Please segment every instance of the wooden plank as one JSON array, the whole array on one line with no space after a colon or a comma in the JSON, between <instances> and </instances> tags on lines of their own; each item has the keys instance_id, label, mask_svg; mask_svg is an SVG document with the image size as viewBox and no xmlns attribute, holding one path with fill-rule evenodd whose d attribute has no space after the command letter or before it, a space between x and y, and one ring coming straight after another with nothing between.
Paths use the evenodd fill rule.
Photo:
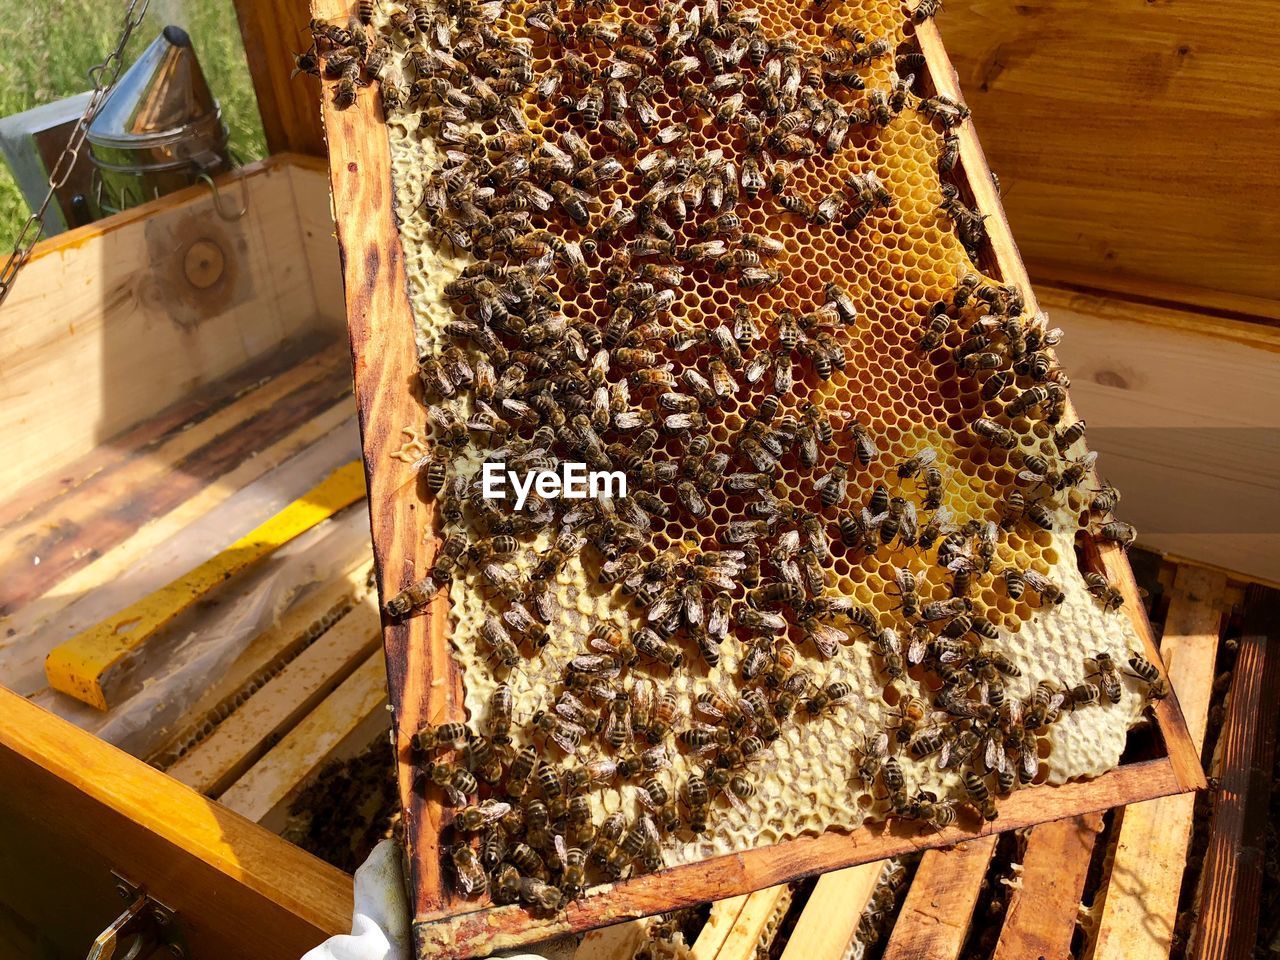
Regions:
<instances>
[{"instance_id":1,"label":"wooden plank","mask_svg":"<svg viewBox=\"0 0 1280 960\"><path fill-rule=\"evenodd\" d=\"M1121 513L1138 527L1143 546L1270 581L1280 580L1280 527L1257 522L1280 497L1280 379L1274 374L1280 339L1273 330L1221 318L1053 288L1040 290L1041 304L1067 333L1058 352L1072 379L1072 400L1089 425L1089 445L1100 454L1099 471L1125 493ZM1215 389L1228 379L1240 389Z\"/></svg>"},{"instance_id":2,"label":"wooden plank","mask_svg":"<svg viewBox=\"0 0 1280 960\"><path fill-rule=\"evenodd\" d=\"M715 902L711 905L707 920L690 949L690 960L715 960L738 921L746 904L750 898L748 894Z\"/></svg>"},{"instance_id":3,"label":"wooden plank","mask_svg":"<svg viewBox=\"0 0 1280 960\"><path fill-rule=\"evenodd\" d=\"M312 712L218 798L222 805L246 817L275 829L283 828L285 809L298 790L329 760L363 749L389 721L386 712L387 693L384 657L380 651L370 656Z\"/></svg>"},{"instance_id":4,"label":"wooden plank","mask_svg":"<svg viewBox=\"0 0 1280 960\"><path fill-rule=\"evenodd\" d=\"M699 960L751 960L756 957L759 946L769 924L777 915L779 907L790 900L789 886L783 884L754 892L744 897L720 902L724 903L741 902L741 906L715 952L700 953ZM702 941L700 937L694 948L697 952ZM726 916L733 911L725 910Z\"/></svg>"},{"instance_id":5,"label":"wooden plank","mask_svg":"<svg viewBox=\"0 0 1280 960\"><path fill-rule=\"evenodd\" d=\"M955 960L964 944L972 917L997 840L993 835L948 849L927 851L921 859L883 954L883 960Z\"/></svg>"},{"instance_id":6,"label":"wooden plank","mask_svg":"<svg viewBox=\"0 0 1280 960\"><path fill-rule=\"evenodd\" d=\"M885 866L883 862L871 862L827 874L819 879L784 947L781 960L839 960L844 956L860 922L862 916Z\"/></svg>"},{"instance_id":7,"label":"wooden plank","mask_svg":"<svg viewBox=\"0 0 1280 960\"><path fill-rule=\"evenodd\" d=\"M53 245L38 247L0 317L0 402L7 412L3 437L8 455L0 465L0 489L12 489L28 481L33 463L50 472L163 408L313 328L316 309L308 271L279 265L304 262L298 231L289 247L269 244L261 224L275 218L296 219L286 164L246 167L249 212L233 223L216 216L210 191L202 185L147 205L149 216L117 219L95 231L72 231ZM198 285L187 277L187 257L199 244L219 250L225 265L213 285Z\"/></svg>"},{"instance_id":8,"label":"wooden plank","mask_svg":"<svg viewBox=\"0 0 1280 960\"><path fill-rule=\"evenodd\" d=\"M1163 960L1169 954L1186 864L1195 800L1191 794L1133 804L1117 812L1117 839L1110 869L1101 892L1101 912L1095 936L1093 960ZM1214 678L1226 579L1221 574L1195 567L1180 566L1174 583L1161 648L1172 684L1178 691L1192 740L1202 748Z\"/></svg>"},{"instance_id":9,"label":"wooden plank","mask_svg":"<svg viewBox=\"0 0 1280 960\"><path fill-rule=\"evenodd\" d=\"M375 96L359 98L356 108L338 111L326 96L324 110L339 247L344 269L346 313L354 365L355 390L367 474L372 538L380 597L389 598L414 581L429 565L437 546L434 502L421 503L413 493L416 475L411 466L389 456L401 445L400 429L421 421L413 315L408 301L403 251L393 213L394 199L388 142ZM411 735L424 723L464 719L460 671L449 652L447 603L433 603L428 614L394 622L384 619L384 644L394 717L396 758L408 760ZM445 902L445 885L438 842L445 812L437 793L414 791L412 763L399 762L399 787L406 828L405 842L412 912L416 918L437 914ZM313 15L329 20L344 19L351 6L346 0L313 0Z\"/></svg>"},{"instance_id":10,"label":"wooden plank","mask_svg":"<svg viewBox=\"0 0 1280 960\"><path fill-rule=\"evenodd\" d=\"M640 920L605 927L587 932L573 955L574 960L631 960L646 940L645 923Z\"/></svg>"},{"instance_id":11,"label":"wooden plank","mask_svg":"<svg viewBox=\"0 0 1280 960\"><path fill-rule=\"evenodd\" d=\"M117 869L178 912L192 960L247 956L279 960L295 957L327 936L349 930L352 902L351 880L342 873L172 779L0 687L0 847L0 893L7 906L58 941L61 955L77 955L120 910L109 871Z\"/></svg>"},{"instance_id":12,"label":"wooden plank","mask_svg":"<svg viewBox=\"0 0 1280 960\"><path fill-rule=\"evenodd\" d=\"M1253 956L1258 925L1263 869L1270 820L1268 808L1271 793L1277 734L1277 704L1280 700L1280 655L1276 650L1275 629L1280 616L1280 597L1273 591L1253 586L1247 593L1245 625L1239 644L1227 714L1219 735L1216 773L1219 780L1197 900L1198 923L1187 955L1195 960L1247 960Z\"/></svg>"},{"instance_id":13,"label":"wooden plank","mask_svg":"<svg viewBox=\"0 0 1280 960\"><path fill-rule=\"evenodd\" d=\"M1075 930L1082 892L1095 840L1102 827L1102 815L1095 813L1037 826L1029 835L1018 884L1012 894L993 960L1026 960L1033 957L1048 960L1071 960L1070 943Z\"/></svg>"},{"instance_id":14,"label":"wooden plank","mask_svg":"<svg viewBox=\"0 0 1280 960\"><path fill-rule=\"evenodd\" d=\"M363 662L380 649L380 632L376 598L367 597L324 633L285 668L250 697L205 740L166 770L169 775L207 795L218 795L264 754L267 749L322 701Z\"/></svg>"},{"instance_id":15,"label":"wooden plank","mask_svg":"<svg viewBox=\"0 0 1280 960\"><path fill-rule=\"evenodd\" d=\"M319 164L314 168L299 164L291 170L292 184L302 246L310 272L318 312L340 335L346 328L342 283L342 271L332 211L327 166ZM313 162L312 158L301 158Z\"/></svg>"},{"instance_id":16,"label":"wooden plank","mask_svg":"<svg viewBox=\"0 0 1280 960\"><path fill-rule=\"evenodd\" d=\"M323 363L321 354L334 351L319 344L316 356L308 356L299 349L284 349L273 352L221 380L197 390L79 458L56 471L33 478L23 486L7 490L0 506L0 555L14 546L13 529L36 518L48 516L56 507L75 497L86 482L139 456L175 458L179 438L190 444L190 434L212 436L219 431L207 432L231 408L244 409L244 398L268 389L279 389L292 376L299 383L297 369Z\"/></svg>"},{"instance_id":17,"label":"wooden plank","mask_svg":"<svg viewBox=\"0 0 1280 960\"><path fill-rule=\"evenodd\" d=\"M175 471L209 443L247 425L290 394L326 378L337 378L343 364L340 353L329 347L310 357L277 358L285 366L267 378L247 380L232 378L233 393L218 392L223 405L215 410L203 410L195 417L182 416L188 405L182 402L156 416L51 475L36 477L3 507L12 519L0 532L0 558L32 564L47 547L86 526L99 514L120 509L142 486ZM130 511L138 515L138 525L155 518L144 503ZM158 424L164 433L152 434L151 423ZM65 531L56 540L49 530Z\"/></svg>"},{"instance_id":18,"label":"wooden plank","mask_svg":"<svg viewBox=\"0 0 1280 960\"><path fill-rule=\"evenodd\" d=\"M235 6L269 153L288 151L323 157L325 146L320 113L318 84L304 76L292 78L293 54L303 52L310 44L308 3L304 0L235 0Z\"/></svg>"},{"instance_id":19,"label":"wooden plank","mask_svg":"<svg viewBox=\"0 0 1280 960\"><path fill-rule=\"evenodd\" d=\"M1246 198L1274 196L1280 188L1280 146L1268 132L1280 96L1280 66L1272 60L1248 71L1233 98L1219 96L1222 77L1235 75L1242 55L1280 43L1280 26L1270 5L1260 0L1226 0L1210 5L1112 2L1100 5L1064 0L1030 0L1015 5L999 0L949 0L939 21L992 163L1001 176L1006 206L1033 273L1043 266L1142 279L1149 284L1185 284L1276 301L1275 264L1280 258L1280 207ZM1185 181L1189 171L1214 190L1171 190L1168 185Z\"/></svg>"}]
</instances>

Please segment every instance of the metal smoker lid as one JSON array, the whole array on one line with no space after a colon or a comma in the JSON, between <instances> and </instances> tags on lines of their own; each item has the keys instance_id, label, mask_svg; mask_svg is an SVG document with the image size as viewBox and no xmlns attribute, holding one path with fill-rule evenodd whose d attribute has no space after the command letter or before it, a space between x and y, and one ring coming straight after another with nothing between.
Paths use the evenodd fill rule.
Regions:
<instances>
[{"instance_id":1,"label":"metal smoker lid","mask_svg":"<svg viewBox=\"0 0 1280 960\"><path fill-rule=\"evenodd\" d=\"M87 138L92 145L114 149L143 150L170 145L183 140L212 136L216 140L223 132L219 107L208 86L186 31L173 25L167 26L120 78L89 127Z\"/></svg>"}]
</instances>

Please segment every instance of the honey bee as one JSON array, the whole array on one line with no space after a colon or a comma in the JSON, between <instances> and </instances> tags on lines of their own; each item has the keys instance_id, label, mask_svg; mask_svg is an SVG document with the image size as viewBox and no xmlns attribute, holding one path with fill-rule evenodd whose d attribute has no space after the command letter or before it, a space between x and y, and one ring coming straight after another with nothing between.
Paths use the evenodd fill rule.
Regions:
<instances>
[{"instance_id":1,"label":"honey bee","mask_svg":"<svg viewBox=\"0 0 1280 960\"><path fill-rule=\"evenodd\" d=\"M1116 488L1108 484L1104 484L1102 488L1094 491L1089 505L1091 511L1102 513L1111 513L1120 501L1120 493Z\"/></svg>"},{"instance_id":2,"label":"honey bee","mask_svg":"<svg viewBox=\"0 0 1280 960\"><path fill-rule=\"evenodd\" d=\"M1086 682L1067 687L1064 693L1064 702L1070 706L1073 712L1077 707L1099 702L1099 688L1092 684Z\"/></svg>"},{"instance_id":3,"label":"honey bee","mask_svg":"<svg viewBox=\"0 0 1280 960\"><path fill-rule=\"evenodd\" d=\"M980 814L984 820L991 821L997 819L998 815L994 801L984 780L972 771L966 771L963 777L963 784L969 801Z\"/></svg>"},{"instance_id":4,"label":"honey bee","mask_svg":"<svg viewBox=\"0 0 1280 960\"><path fill-rule=\"evenodd\" d=\"M875 517L874 522L878 524L881 543L887 545L897 537L903 546L914 546L918 539L918 527L916 509L914 504L902 497L891 497L887 510Z\"/></svg>"},{"instance_id":5,"label":"honey bee","mask_svg":"<svg viewBox=\"0 0 1280 960\"><path fill-rule=\"evenodd\" d=\"M523 876L520 880L520 902L535 910L550 913L556 912L564 905L565 896L559 888L533 876Z\"/></svg>"},{"instance_id":6,"label":"honey bee","mask_svg":"<svg viewBox=\"0 0 1280 960\"><path fill-rule=\"evenodd\" d=\"M882 660L884 673L893 681L905 676L906 671L903 663L901 638L894 629L886 626L873 635L873 643Z\"/></svg>"},{"instance_id":7,"label":"honey bee","mask_svg":"<svg viewBox=\"0 0 1280 960\"><path fill-rule=\"evenodd\" d=\"M460 806L466 804L468 794L474 794L479 788L474 776L467 770L449 763L439 762L428 762L422 766L420 773L423 781L432 783L441 788L451 804Z\"/></svg>"},{"instance_id":8,"label":"honey bee","mask_svg":"<svg viewBox=\"0 0 1280 960\"><path fill-rule=\"evenodd\" d=\"M925 621L932 622L964 615L970 612L973 604L967 599L962 597L941 601L933 601L924 605L921 609L921 616Z\"/></svg>"},{"instance_id":9,"label":"honey bee","mask_svg":"<svg viewBox=\"0 0 1280 960\"><path fill-rule=\"evenodd\" d=\"M1018 444L1018 436L1014 431L1002 426L987 418L978 418L971 423L970 427L974 433L999 447L1008 450L1015 448Z\"/></svg>"},{"instance_id":10,"label":"honey bee","mask_svg":"<svg viewBox=\"0 0 1280 960\"><path fill-rule=\"evenodd\" d=\"M1168 696L1169 691L1168 686L1156 666L1140 655L1134 653L1129 660L1131 675L1143 680L1147 685L1147 700L1152 701L1161 700Z\"/></svg>"},{"instance_id":11,"label":"honey bee","mask_svg":"<svg viewBox=\"0 0 1280 960\"><path fill-rule=\"evenodd\" d=\"M880 769L881 782L888 793L893 794L905 789L905 780L900 763L896 756L890 755L883 758Z\"/></svg>"},{"instance_id":12,"label":"honey bee","mask_svg":"<svg viewBox=\"0 0 1280 960\"><path fill-rule=\"evenodd\" d=\"M853 690L852 685L844 681L834 681L822 687L815 688L809 697L803 701L802 705L809 716L814 717L818 716L825 712L831 707L847 700L852 694Z\"/></svg>"},{"instance_id":13,"label":"honey bee","mask_svg":"<svg viewBox=\"0 0 1280 960\"><path fill-rule=\"evenodd\" d=\"M1084 579L1089 593L1108 611L1118 610L1124 604L1124 598L1120 590L1107 581L1104 575L1094 572L1085 572Z\"/></svg>"},{"instance_id":14,"label":"honey bee","mask_svg":"<svg viewBox=\"0 0 1280 960\"><path fill-rule=\"evenodd\" d=\"M290 77L303 73L319 78L321 74L320 58L314 46L301 54L293 54L295 66Z\"/></svg>"},{"instance_id":15,"label":"honey bee","mask_svg":"<svg viewBox=\"0 0 1280 960\"><path fill-rule=\"evenodd\" d=\"M465 725L456 721L439 725L426 724L418 732L413 735L412 741L414 748L420 752L425 753L434 750L455 748L463 744L467 740L469 733Z\"/></svg>"},{"instance_id":16,"label":"honey bee","mask_svg":"<svg viewBox=\"0 0 1280 960\"><path fill-rule=\"evenodd\" d=\"M820 500L823 506L827 508L837 507L845 500L848 484L847 477L848 469L847 465L841 462L834 463L830 470L815 482L814 490L820 493Z\"/></svg>"},{"instance_id":17,"label":"honey bee","mask_svg":"<svg viewBox=\"0 0 1280 960\"><path fill-rule=\"evenodd\" d=\"M334 87L332 101L335 107L340 110L348 109L355 104L357 96L357 89L355 81L349 76L343 76Z\"/></svg>"},{"instance_id":18,"label":"honey bee","mask_svg":"<svg viewBox=\"0 0 1280 960\"><path fill-rule=\"evenodd\" d=\"M474 851L467 844L458 844L450 847L450 858L455 870L459 891L466 897L481 895L487 888L487 877Z\"/></svg>"},{"instance_id":19,"label":"honey bee","mask_svg":"<svg viewBox=\"0 0 1280 960\"><path fill-rule=\"evenodd\" d=\"M1119 678L1119 672L1112 657L1106 653L1097 653L1091 659L1095 668L1093 672L1087 675L1086 679L1097 677L1099 686L1103 693L1112 704L1118 704L1121 698L1121 684Z\"/></svg>"},{"instance_id":20,"label":"honey bee","mask_svg":"<svg viewBox=\"0 0 1280 960\"><path fill-rule=\"evenodd\" d=\"M919 0L913 9L906 9L904 5L904 12L909 13L913 22L920 24L934 17L942 9L942 0Z\"/></svg>"},{"instance_id":21,"label":"honey bee","mask_svg":"<svg viewBox=\"0 0 1280 960\"><path fill-rule=\"evenodd\" d=\"M1026 585L1026 580L1022 571L1014 567L1007 567L1000 574L1004 582L1006 592L1010 598L1015 601L1020 600L1024 593Z\"/></svg>"},{"instance_id":22,"label":"honey bee","mask_svg":"<svg viewBox=\"0 0 1280 960\"><path fill-rule=\"evenodd\" d=\"M1066 700L1066 694L1062 693L1052 681L1042 679L1030 695L1030 701L1024 712L1024 726L1030 730L1036 730L1053 722L1059 709Z\"/></svg>"},{"instance_id":23,"label":"honey bee","mask_svg":"<svg viewBox=\"0 0 1280 960\"><path fill-rule=\"evenodd\" d=\"M479 805L466 807L456 813L453 823L455 829L468 833L478 833L508 814L511 809L511 804L494 800L488 800Z\"/></svg>"},{"instance_id":24,"label":"honey bee","mask_svg":"<svg viewBox=\"0 0 1280 960\"><path fill-rule=\"evenodd\" d=\"M1038 594L1043 602L1059 605L1064 601L1065 595L1061 588L1047 577L1035 571L1028 570L1022 572L1021 576L1026 585Z\"/></svg>"},{"instance_id":25,"label":"honey bee","mask_svg":"<svg viewBox=\"0 0 1280 960\"><path fill-rule=\"evenodd\" d=\"M888 757L889 738L883 731L876 734L867 734L864 738L857 765L855 776L864 786L869 787L874 783Z\"/></svg>"},{"instance_id":26,"label":"honey bee","mask_svg":"<svg viewBox=\"0 0 1280 960\"><path fill-rule=\"evenodd\" d=\"M1122 521L1112 520L1101 525L1098 532L1099 537L1105 542L1116 544L1127 550L1136 540L1138 531L1131 525Z\"/></svg>"},{"instance_id":27,"label":"honey bee","mask_svg":"<svg viewBox=\"0 0 1280 960\"><path fill-rule=\"evenodd\" d=\"M683 653L675 646L663 640L651 629L644 627L636 631L633 635L633 641L639 654L662 664L672 670L678 669L684 662Z\"/></svg>"},{"instance_id":28,"label":"honey bee","mask_svg":"<svg viewBox=\"0 0 1280 960\"><path fill-rule=\"evenodd\" d=\"M552 743L571 756L575 754L586 731L582 726L566 719L553 712L539 711L534 716L532 721L535 728ZM546 765L539 769L539 777Z\"/></svg>"}]
</instances>

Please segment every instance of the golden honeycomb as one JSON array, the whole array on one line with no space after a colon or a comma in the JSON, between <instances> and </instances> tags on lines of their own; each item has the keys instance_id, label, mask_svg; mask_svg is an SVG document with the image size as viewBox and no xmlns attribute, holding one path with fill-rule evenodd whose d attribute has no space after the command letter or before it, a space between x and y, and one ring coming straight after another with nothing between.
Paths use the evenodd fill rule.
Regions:
<instances>
[{"instance_id":1,"label":"golden honeycomb","mask_svg":"<svg viewBox=\"0 0 1280 960\"><path fill-rule=\"evenodd\" d=\"M809 402L834 417L866 426L881 454L868 468L857 464L851 431L840 428L812 471L786 456L774 493L784 504L813 505L815 479L837 462L851 465L845 510L859 507L877 483L914 502L922 494L917 480L900 480L894 467L927 447L935 450L945 479L943 503L957 521L998 519L1029 453L1057 457L1050 428L1042 420L1014 419L1019 447L1005 452L974 435L969 425L978 416L992 417L1019 392L1012 384L990 401L979 396L984 377L963 375L949 357L964 331L955 323L943 348L924 355L917 348L931 309L977 269L945 213L938 164L942 130L916 108L915 93L884 127L853 128L833 157L819 151L797 167L789 190L813 205L843 188L846 176L875 171L893 198L854 229L812 223L783 210L766 191L737 205L743 231L783 240L785 252L764 264L783 274L776 286L748 289L701 263L686 269L670 313L704 329L733 324L735 309L745 303L765 327L763 343L774 342L778 311L809 312L823 304L828 283L842 284L857 305L856 321L833 331L847 361L825 381L800 362L781 413L799 413ZM670 866L833 828L850 829L890 813L887 792L858 780L859 751L868 736L893 727L898 706L909 696L929 696L939 683L915 665L899 681L887 683L881 658L856 629L829 661L792 624L788 632L817 683L847 681L853 693L813 720L799 712L748 771L758 791L741 805L717 799L707 834L673 833L664 838L663 861ZM1104 652L1123 665L1140 645L1124 613L1104 610L1087 590L1073 548L1084 500L1073 489L1055 509L1052 532L1023 522L1001 536L994 569L1014 567L1051 576L1065 596L1054 606L1029 589L1015 602L995 574L977 576L970 599L1001 632L991 644L1022 671L1004 679L1008 699L1028 699L1039 680L1078 685L1090 672L1085 659ZM467 718L481 730L497 683L509 682L515 696L515 748L544 742L530 728L534 715L553 706L555 685L570 659L588 650L587 635L602 620L631 631L644 621L629 599L597 582L598 561L575 555L556 576L550 642L508 673L497 672L479 630L495 601L474 576L456 576L450 588L453 651L463 667ZM400 227L420 350L430 356L455 342L444 329L460 315L443 291L475 258L443 241L421 214L425 183L446 161L448 148L420 129L417 110L401 109L387 115ZM1035 782L1059 783L1104 772L1118 763L1129 729L1144 713L1145 685L1122 674L1119 701L1069 710L1040 734ZM871 555L844 548L832 509L821 514L831 548L824 568L827 595L851 598L906 633L894 585L899 567L916 574L922 604L951 597L952 573L936 564L936 551L894 544ZM803 51L820 54L836 24L858 26L870 41L884 39L891 53L862 68L867 91L890 88L897 55L914 51L913 24L896 0L853 0L824 9L806 4L764 4L759 32L774 42L789 37ZM616 199L635 205L646 192L634 163L655 147L647 138L631 153L529 93L520 104L534 137L559 138L571 129L585 139L595 160L619 155L626 174L599 189L599 203L586 230L555 210L534 213L533 222L568 240L585 240ZM724 531L746 509L743 496L716 488L704 519L691 519L669 487L657 491L672 510L668 520L656 519L641 558L690 553L724 541ZM737 688L748 639L733 631L721 646L721 664L707 669L689 642L682 670L641 665L633 672L675 692L686 724L700 692ZM689 124L688 145L700 157L715 149L742 168L743 134L684 106L669 81L652 97L663 126L678 119ZM564 318L605 327L608 286L601 269L611 245L602 241L587 257L592 278L578 285L559 267L542 281L562 301ZM713 450L726 450L773 388L771 373L705 412ZM668 9L688 12L694 6L627 1L607 6L562 6L558 16L575 30L594 23L652 22ZM529 42L536 77L556 68L560 55L546 36L525 24L533 2L512 0L494 23L499 33ZM956 770L940 770L936 755L917 760L898 749L908 788L960 803L965 799ZM638 780L606 784L590 794L595 815L641 815ZM673 794L707 759L668 742L669 768L659 774ZM525 577L554 537L547 530L527 539L511 565ZM409 87L412 76L403 41L396 38L383 79ZM571 759L546 747L547 757L566 768L609 752L590 736ZM473 476L486 451L473 445L455 459L450 470ZM606 66L612 48L598 44L577 48L593 71ZM394 3L379 8L374 27L394 39L388 17L406 9ZM676 231L683 243L697 242L701 212ZM679 457L682 443L663 436L658 453ZM694 359L662 347L677 371ZM840 89L835 98L859 104L866 94ZM469 128L491 137L492 122Z\"/></svg>"}]
</instances>

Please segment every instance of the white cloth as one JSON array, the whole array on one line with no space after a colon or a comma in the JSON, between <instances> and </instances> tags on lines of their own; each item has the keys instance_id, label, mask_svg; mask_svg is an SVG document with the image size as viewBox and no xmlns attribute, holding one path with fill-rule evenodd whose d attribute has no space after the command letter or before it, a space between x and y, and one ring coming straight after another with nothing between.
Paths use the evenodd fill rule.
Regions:
<instances>
[{"instance_id":1,"label":"white cloth","mask_svg":"<svg viewBox=\"0 0 1280 960\"><path fill-rule=\"evenodd\" d=\"M400 847L393 840L383 840L374 849L366 861L357 869L354 879L354 911L351 934L335 936L306 953L302 960L411 960L409 909L403 881Z\"/></svg>"},{"instance_id":2,"label":"white cloth","mask_svg":"<svg viewBox=\"0 0 1280 960\"><path fill-rule=\"evenodd\" d=\"M376 846L367 859L356 871L354 879L354 911L351 934L335 936L307 952L301 960L411 960L411 939L409 911L402 870L402 855L399 845L394 840L383 840ZM545 960L540 955L524 953L509 960Z\"/></svg>"}]
</instances>

